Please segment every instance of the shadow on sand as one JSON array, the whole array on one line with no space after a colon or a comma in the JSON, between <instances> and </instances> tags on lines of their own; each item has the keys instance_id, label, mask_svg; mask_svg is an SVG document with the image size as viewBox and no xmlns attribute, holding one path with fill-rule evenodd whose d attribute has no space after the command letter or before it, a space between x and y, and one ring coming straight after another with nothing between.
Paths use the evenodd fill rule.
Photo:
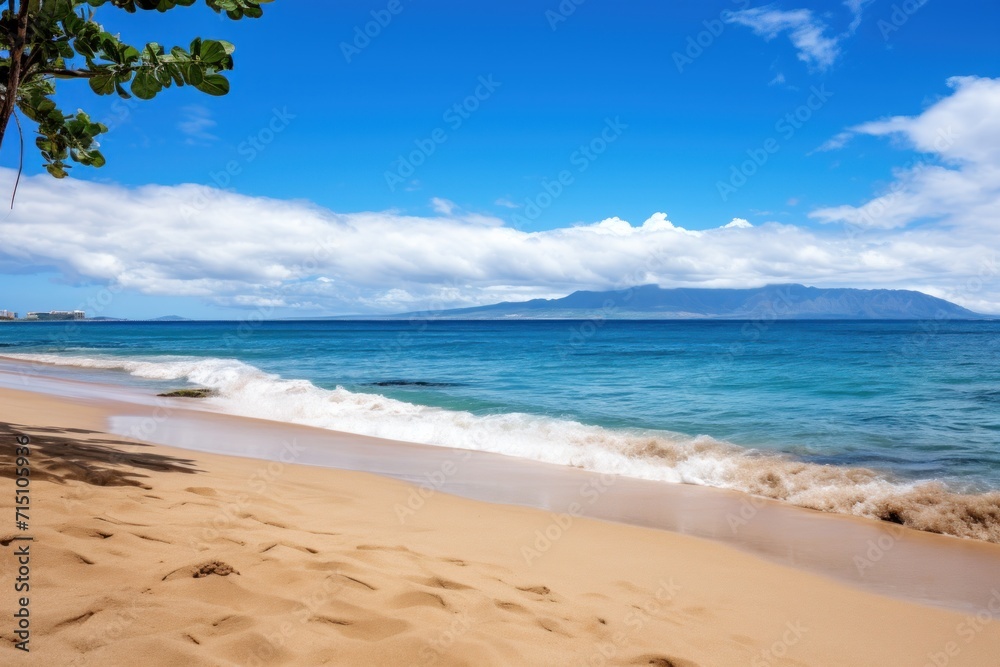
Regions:
<instances>
[{"instance_id":1,"label":"shadow on sand","mask_svg":"<svg viewBox=\"0 0 1000 667\"><path fill-rule=\"evenodd\" d=\"M30 474L32 479L57 482L76 481L97 486L131 486L150 488L140 480L149 477L140 470L193 474L200 471L194 466L195 461L154 453L150 445L113 439L102 433L85 429L27 426L0 422L0 477L15 477L17 436L25 435L30 438Z\"/></svg>"}]
</instances>

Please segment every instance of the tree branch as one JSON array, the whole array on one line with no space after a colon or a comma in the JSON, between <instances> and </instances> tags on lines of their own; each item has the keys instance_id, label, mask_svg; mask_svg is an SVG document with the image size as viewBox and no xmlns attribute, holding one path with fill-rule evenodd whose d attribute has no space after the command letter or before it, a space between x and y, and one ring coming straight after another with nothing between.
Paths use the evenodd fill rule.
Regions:
<instances>
[{"instance_id":1,"label":"tree branch","mask_svg":"<svg viewBox=\"0 0 1000 667\"><path fill-rule=\"evenodd\" d=\"M88 79L105 73L100 71L62 69L48 70L40 69L32 72L37 75L51 75L60 78L84 78Z\"/></svg>"},{"instance_id":2,"label":"tree branch","mask_svg":"<svg viewBox=\"0 0 1000 667\"><path fill-rule=\"evenodd\" d=\"M13 114L17 127L20 139L19 166L15 183L12 193L10 207L13 210L15 198L19 183L23 170L24 148L24 143L23 130L21 126L18 114L17 115L16 109Z\"/></svg>"},{"instance_id":3,"label":"tree branch","mask_svg":"<svg viewBox=\"0 0 1000 667\"><path fill-rule=\"evenodd\" d=\"M3 138L8 124L15 107L18 92L21 82L23 57L28 29L28 16L29 0L21 0L21 5L14 24L14 32L11 37L11 42L9 46L10 66L8 73L4 95L0 104L0 145L2 145ZM8 0L9 6L13 4L13 0Z\"/></svg>"}]
</instances>

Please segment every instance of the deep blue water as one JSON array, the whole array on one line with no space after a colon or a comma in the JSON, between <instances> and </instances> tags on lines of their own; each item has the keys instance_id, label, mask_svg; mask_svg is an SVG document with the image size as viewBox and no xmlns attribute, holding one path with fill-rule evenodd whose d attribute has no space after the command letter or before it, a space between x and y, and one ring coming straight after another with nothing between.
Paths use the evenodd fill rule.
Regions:
<instances>
[{"instance_id":1,"label":"deep blue water","mask_svg":"<svg viewBox=\"0 0 1000 667\"><path fill-rule=\"evenodd\" d=\"M0 325L0 354L57 354L64 358L166 362L179 358L235 359L282 378L307 380L323 390L337 388L482 416L524 413L617 429L649 429L708 436L741 446L787 452L807 462L875 468L903 479L942 479L959 488L1000 488L1000 322L830 321L763 322L643 321L572 322L561 321L385 322L296 321L292 322L64 323L10 323ZM117 379L157 389L182 385L193 377L188 372L149 379L113 375Z\"/></svg>"}]
</instances>

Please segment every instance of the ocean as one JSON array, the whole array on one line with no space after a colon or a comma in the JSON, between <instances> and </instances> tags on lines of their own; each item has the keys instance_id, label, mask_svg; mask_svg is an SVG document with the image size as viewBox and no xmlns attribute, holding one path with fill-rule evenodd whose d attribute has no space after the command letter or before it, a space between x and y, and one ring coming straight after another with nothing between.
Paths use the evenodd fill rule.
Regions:
<instances>
[{"instance_id":1,"label":"ocean","mask_svg":"<svg viewBox=\"0 0 1000 667\"><path fill-rule=\"evenodd\" d=\"M736 489L817 509L883 519L927 530L1000 541L1000 321L435 321L385 322L323 321L10 323L0 325L0 355L48 364L43 371L123 384L151 393L197 385L216 391L205 403L220 411L418 443L481 450L638 478Z\"/></svg>"}]
</instances>

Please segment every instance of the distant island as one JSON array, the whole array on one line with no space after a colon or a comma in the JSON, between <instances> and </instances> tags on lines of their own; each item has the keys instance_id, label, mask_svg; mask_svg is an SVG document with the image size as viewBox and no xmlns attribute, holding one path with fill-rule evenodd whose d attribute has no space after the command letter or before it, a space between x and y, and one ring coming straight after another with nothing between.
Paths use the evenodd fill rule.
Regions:
<instances>
[{"instance_id":1,"label":"distant island","mask_svg":"<svg viewBox=\"0 0 1000 667\"><path fill-rule=\"evenodd\" d=\"M171 315L151 319L133 320L103 316L87 318L83 310L65 311L31 312L22 318L15 312L7 310L0 310L0 322L16 322L20 323L41 322L124 322L132 321L145 322L171 322L192 321L187 318Z\"/></svg>"},{"instance_id":2,"label":"distant island","mask_svg":"<svg viewBox=\"0 0 1000 667\"><path fill-rule=\"evenodd\" d=\"M538 299L440 311L433 314L434 319L462 320L477 319L585 319L595 317L610 319L807 319L982 319L987 317L945 300L912 290L835 288L828 289L793 284L780 284L746 289L680 288L663 289L653 284L612 291L579 291L558 299ZM429 317L425 311L384 316L361 316L326 318L322 319L405 319L417 316Z\"/></svg>"}]
</instances>

